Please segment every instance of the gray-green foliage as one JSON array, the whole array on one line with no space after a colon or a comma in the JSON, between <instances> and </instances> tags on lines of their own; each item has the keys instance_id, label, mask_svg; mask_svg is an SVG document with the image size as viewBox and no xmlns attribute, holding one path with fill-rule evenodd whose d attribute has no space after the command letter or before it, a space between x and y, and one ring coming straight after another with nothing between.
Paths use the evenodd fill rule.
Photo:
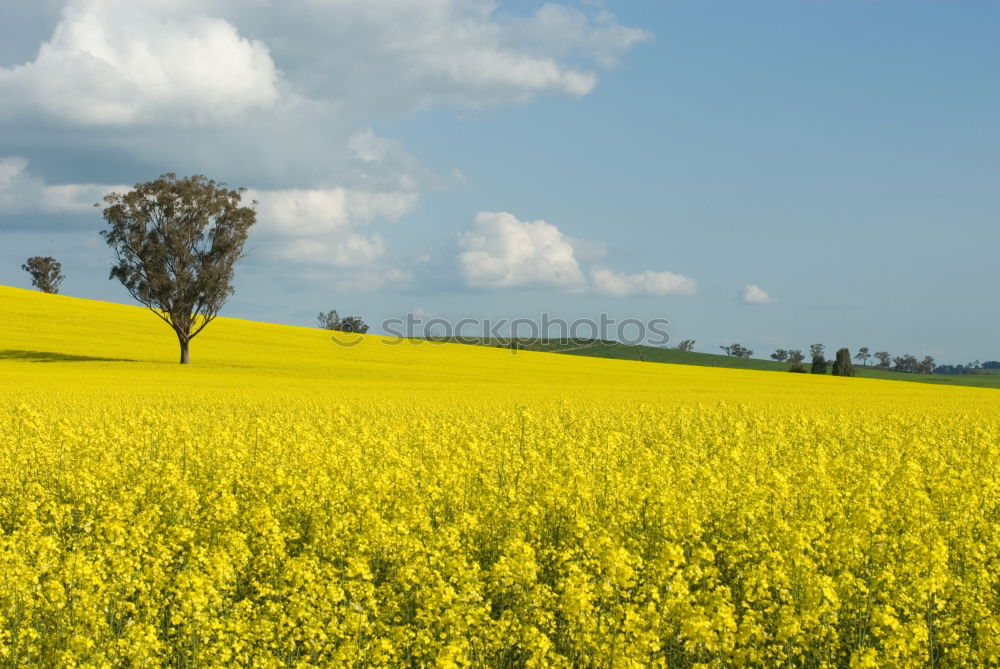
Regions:
<instances>
[{"instance_id":1,"label":"gray-green foliage","mask_svg":"<svg viewBox=\"0 0 1000 669\"><path fill-rule=\"evenodd\" d=\"M328 312L320 312L318 316L318 323L320 328L328 330L362 334L368 333L369 325L364 322L362 316L349 316L341 317L335 309Z\"/></svg>"},{"instance_id":2,"label":"gray-green foliage","mask_svg":"<svg viewBox=\"0 0 1000 669\"><path fill-rule=\"evenodd\" d=\"M691 339L681 341L676 348L681 351L693 351L694 346L696 342Z\"/></svg>"},{"instance_id":3,"label":"gray-green foliage","mask_svg":"<svg viewBox=\"0 0 1000 669\"><path fill-rule=\"evenodd\" d=\"M867 364L867 360L872 357L869 347L861 347L858 352L854 357L854 359L859 360L866 366Z\"/></svg>"},{"instance_id":4,"label":"gray-green foliage","mask_svg":"<svg viewBox=\"0 0 1000 669\"><path fill-rule=\"evenodd\" d=\"M110 278L119 280L134 298L155 313L173 329L180 343L182 364L190 363L189 342L212 321L233 291L232 282L235 262L243 256L243 248L256 217L255 210L242 204L243 189L235 190L200 175L180 179L171 173L149 182L138 184L128 194L112 193L104 198L103 216L110 227L100 233L115 254L116 262L111 269Z\"/></svg>"},{"instance_id":5,"label":"gray-green foliage","mask_svg":"<svg viewBox=\"0 0 1000 669\"><path fill-rule=\"evenodd\" d=\"M21 268L32 276L32 284L42 292L54 294L58 294L59 286L65 277L61 272L61 264L52 257L35 256L27 259Z\"/></svg>"},{"instance_id":6,"label":"gray-green foliage","mask_svg":"<svg viewBox=\"0 0 1000 669\"><path fill-rule=\"evenodd\" d=\"M855 376L855 372L850 353L847 348L842 348L837 351L835 360L832 367L832 375L837 376L842 376L851 377Z\"/></svg>"},{"instance_id":7,"label":"gray-green foliage","mask_svg":"<svg viewBox=\"0 0 1000 669\"><path fill-rule=\"evenodd\" d=\"M827 374L827 362L822 354L813 357L810 369L810 373L815 374Z\"/></svg>"}]
</instances>

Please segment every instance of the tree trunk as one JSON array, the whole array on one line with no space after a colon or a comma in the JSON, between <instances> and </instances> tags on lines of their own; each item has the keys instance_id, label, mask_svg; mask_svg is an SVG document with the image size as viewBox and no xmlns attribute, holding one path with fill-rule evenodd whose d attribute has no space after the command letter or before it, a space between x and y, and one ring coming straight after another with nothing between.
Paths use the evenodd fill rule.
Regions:
<instances>
[{"instance_id":1,"label":"tree trunk","mask_svg":"<svg viewBox=\"0 0 1000 669\"><path fill-rule=\"evenodd\" d=\"M180 364L190 364L189 345L189 339L179 337L180 349Z\"/></svg>"}]
</instances>

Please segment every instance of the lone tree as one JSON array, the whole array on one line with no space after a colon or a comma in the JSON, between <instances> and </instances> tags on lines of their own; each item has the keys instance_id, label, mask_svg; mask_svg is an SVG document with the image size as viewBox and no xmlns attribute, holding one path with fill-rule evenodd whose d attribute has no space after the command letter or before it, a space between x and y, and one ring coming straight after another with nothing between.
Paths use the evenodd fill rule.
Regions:
<instances>
[{"instance_id":1,"label":"lone tree","mask_svg":"<svg viewBox=\"0 0 1000 669\"><path fill-rule=\"evenodd\" d=\"M925 358L919 363L918 368L918 373L927 374L933 374L935 369L935 362L933 356L925 356Z\"/></svg>"},{"instance_id":2,"label":"lone tree","mask_svg":"<svg viewBox=\"0 0 1000 669\"><path fill-rule=\"evenodd\" d=\"M52 257L44 257L36 256L27 259L21 268L32 276L32 285L45 293L58 294L59 286L65 277L61 272L61 264Z\"/></svg>"},{"instance_id":3,"label":"lone tree","mask_svg":"<svg viewBox=\"0 0 1000 669\"><path fill-rule=\"evenodd\" d=\"M813 357L810 369L810 373L815 374L827 374L827 362L823 355L820 354Z\"/></svg>"},{"instance_id":4,"label":"lone tree","mask_svg":"<svg viewBox=\"0 0 1000 669\"><path fill-rule=\"evenodd\" d=\"M777 349L772 353L770 357L775 360L781 362L788 360L789 353L786 349Z\"/></svg>"},{"instance_id":5,"label":"lone tree","mask_svg":"<svg viewBox=\"0 0 1000 669\"><path fill-rule=\"evenodd\" d=\"M876 367L880 369L889 369L890 365L892 361L892 357L890 353L886 351L875 352L875 357L878 361Z\"/></svg>"},{"instance_id":6,"label":"lone tree","mask_svg":"<svg viewBox=\"0 0 1000 669\"><path fill-rule=\"evenodd\" d=\"M720 349L724 350L727 356L742 358L750 358L753 354L753 350L747 348L738 343L735 343L731 345L720 345Z\"/></svg>"},{"instance_id":7,"label":"lone tree","mask_svg":"<svg viewBox=\"0 0 1000 669\"><path fill-rule=\"evenodd\" d=\"M832 375L837 376L842 376L851 377L855 376L855 371L848 348L842 348L837 351L836 357L831 370Z\"/></svg>"},{"instance_id":8,"label":"lone tree","mask_svg":"<svg viewBox=\"0 0 1000 669\"><path fill-rule=\"evenodd\" d=\"M854 359L862 361L863 365L867 367L867 360L871 358L872 356L868 347L861 347L858 352L854 357Z\"/></svg>"},{"instance_id":9,"label":"lone tree","mask_svg":"<svg viewBox=\"0 0 1000 669\"><path fill-rule=\"evenodd\" d=\"M180 364L190 364L189 344L217 315L226 300L232 293L233 266L243 255L243 247L256 218L254 208L242 206L241 196L245 189L234 190L200 175L179 179L171 172L153 181L139 184L126 194L112 193L105 197L103 215L110 227L100 233L115 254L116 264L111 268L110 277L119 279L132 296L163 320L174 330L180 345Z\"/></svg>"},{"instance_id":10,"label":"lone tree","mask_svg":"<svg viewBox=\"0 0 1000 669\"><path fill-rule=\"evenodd\" d=\"M332 310L328 312L320 312L318 319L319 326L323 329L348 333L354 333L363 334L367 333L369 329L369 325L364 322L362 317L358 316L348 316L341 318L336 310Z\"/></svg>"},{"instance_id":11,"label":"lone tree","mask_svg":"<svg viewBox=\"0 0 1000 669\"><path fill-rule=\"evenodd\" d=\"M680 342L677 346L677 350L689 352L693 350L696 341L691 339L687 339Z\"/></svg>"}]
</instances>

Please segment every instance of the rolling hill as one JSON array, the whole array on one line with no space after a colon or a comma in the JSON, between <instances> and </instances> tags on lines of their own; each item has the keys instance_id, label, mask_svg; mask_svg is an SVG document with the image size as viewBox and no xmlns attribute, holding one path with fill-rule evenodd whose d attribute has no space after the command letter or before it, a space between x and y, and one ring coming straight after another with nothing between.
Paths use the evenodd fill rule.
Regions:
<instances>
[{"instance_id":1,"label":"rolling hill","mask_svg":"<svg viewBox=\"0 0 1000 669\"><path fill-rule=\"evenodd\" d=\"M547 352L587 357L672 364L748 370L788 372L789 363L755 358L740 358L708 353L682 351L671 348L663 348L597 340L569 342L552 339L540 341L516 340L519 351ZM957 375L923 374L903 373L855 364L857 377L874 379L991 388L1000 388L1000 374L992 373ZM459 340L455 338L446 341L497 348L510 348L512 340L464 337ZM808 360L805 364L808 369Z\"/></svg>"}]
</instances>

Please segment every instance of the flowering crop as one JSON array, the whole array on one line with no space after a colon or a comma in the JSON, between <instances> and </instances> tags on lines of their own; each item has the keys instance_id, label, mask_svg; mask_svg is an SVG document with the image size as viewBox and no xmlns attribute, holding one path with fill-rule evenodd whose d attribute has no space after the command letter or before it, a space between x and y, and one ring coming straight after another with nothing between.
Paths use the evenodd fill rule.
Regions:
<instances>
[{"instance_id":1,"label":"flowering crop","mask_svg":"<svg viewBox=\"0 0 1000 669\"><path fill-rule=\"evenodd\" d=\"M324 332L219 320L194 342L192 368L176 366L170 333L142 310L0 288L0 573L0 662L14 666L761 666L983 666L1000 664L1000 412L992 390L608 361L457 346L390 346L371 336L355 348L337 347Z\"/></svg>"}]
</instances>

